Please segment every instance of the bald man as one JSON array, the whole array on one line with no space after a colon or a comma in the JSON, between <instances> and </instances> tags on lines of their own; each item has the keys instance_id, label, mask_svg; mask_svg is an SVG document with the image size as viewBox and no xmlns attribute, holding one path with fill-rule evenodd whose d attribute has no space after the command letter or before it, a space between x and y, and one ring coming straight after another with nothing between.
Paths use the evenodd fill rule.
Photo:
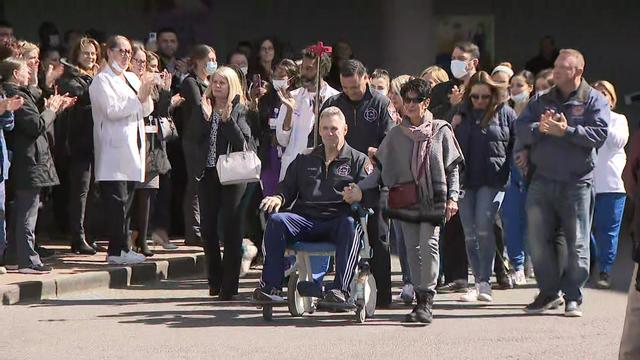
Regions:
<instances>
[{"instance_id":1,"label":"bald man","mask_svg":"<svg viewBox=\"0 0 640 360\"><path fill-rule=\"evenodd\" d=\"M338 107L329 107L321 112L319 129L323 144L318 146L308 155L300 154L290 165L276 195L264 198L260 208L272 214L266 226L264 239L265 259L260 287L255 290L253 296L256 301L283 301L281 294L281 286L284 275L284 254L286 245L297 241L314 242L333 242L336 246L335 262L336 266L336 276L332 287L324 295L324 301L336 303L345 303L349 297L349 286L354 275L358 256L360 240L356 232L356 221L353 217L349 204L343 201L342 190L347 185L365 178L373 168L366 155L351 148L345 141L345 136L348 130L344 115ZM276 213L282 208L288 210L284 212Z\"/></svg>"},{"instance_id":2,"label":"bald man","mask_svg":"<svg viewBox=\"0 0 640 360\"><path fill-rule=\"evenodd\" d=\"M516 147L528 147L533 171L526 202L528 237L528 244L540 292L534 301L525 308L526 312L536 314L558 307L562 302L559 296L560 290L565 294L565 317L582 317L581 305L583 298L582 289L589 276L591 219L594 197L592 186L596 150L604 144L608 134L607 127L610 115L609 103L601 93L590 86L584 79L585 60L581 53L572 49L563 49L555 61L553 76L556 85L546 93L532 98L516 122ZM567 254L567 266L563 269L559 268L558 256L554 243L555 231L559 226L566 234Z\"/></svg>"}]
</instances>

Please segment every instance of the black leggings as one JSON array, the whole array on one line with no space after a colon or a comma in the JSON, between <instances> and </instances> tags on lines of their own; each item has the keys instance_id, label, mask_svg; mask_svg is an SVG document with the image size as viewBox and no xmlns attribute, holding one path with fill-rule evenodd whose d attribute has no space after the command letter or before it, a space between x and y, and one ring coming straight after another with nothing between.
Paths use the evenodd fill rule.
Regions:
<instances>
[{"instance_id":1,"label":"black leggings","mask_svg":"<svg viewBox=\"0 0 640 360\"><path fill-rule=\"evenodd\" d=\"M132 229L137 230L138 232L138 242L146 241L149 227L150 210L151 199L156 193L158 189L144 188L139 188L135 190L132 214Z\"/></svg>"}]
</instances>

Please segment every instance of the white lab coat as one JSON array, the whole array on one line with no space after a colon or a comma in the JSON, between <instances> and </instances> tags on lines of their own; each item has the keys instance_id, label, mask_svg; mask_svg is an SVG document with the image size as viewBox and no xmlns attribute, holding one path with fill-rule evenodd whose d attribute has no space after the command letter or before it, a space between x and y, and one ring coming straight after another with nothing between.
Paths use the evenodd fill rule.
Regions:
<instances>
[{"instance_id":1,"label":"white lab coat","mask_svg":"<svg viewBox=\"0 0 640 360\"><path fill-rule=\"evenodd\" d=\"M287 131L283 131L283 124L287 111L286 105L281 105L276 122L276 135L278 143L282 146L286 148L281 158L280 181L284 179L288 167L295 158L307 148L308 137L313 129L315 118L312 105L312 100L315 96L315 93L311 93L301 87L291 92L292 97L295 99L295 108L292 115L291 129ZM320 96L323 103L329 98L340 93L325 82L320 91Z\"/></svg>"},{"instance_id":2,"label":"white lab coat","mask_svg":"<svg viewBox=\"0 0 640 360\"><path fill-rule=\"evenodd\" d=\"M107 67L94 78L89 88L94 126L93 130L95 165L94 169L96 181L134 181L143 182L145 177L145 132L143 118L153 112L153 103L151 99L141 103L132 88L139 90L141 82L137 76L130 72L125 72L125 76L131 86L114 73L110 67Z\"/></svg>"}]
</instances>

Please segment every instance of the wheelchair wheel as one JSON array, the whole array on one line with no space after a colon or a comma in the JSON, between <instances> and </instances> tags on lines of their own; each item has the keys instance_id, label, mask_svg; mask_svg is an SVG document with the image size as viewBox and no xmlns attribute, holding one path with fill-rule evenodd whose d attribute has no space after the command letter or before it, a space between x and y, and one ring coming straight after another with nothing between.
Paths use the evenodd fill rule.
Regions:
<instances>
[{"instance_id":1,"label":"wheelchair wheel","mask_svg":"<svg viewBox=\"0 0 640 360\"><path fill-rule=\"evenodd\" d=\"M356 319L358 323L364 323L366 319L367 315L366 310L364 307L358 306L357 310L356 311Z\"/></svg>"},{"instance_id":2,"label":"wheelchair wheel","mask_svg":"<svg viewBox=\"0 0 640 360\"><path fill-rule=\"evenodd\" d=\"M297 285L299 276L298 273L292 273L289 277L287 293L288 308L290 313L294 317L299 317L303 315L305 311L304 298L300 296L297 290Z\"/></svg>"},{"instance_id":3,"label":"wheelchair wheel","mask_svg":"<svg viewBox=\"0 0 640 360\"><path fill-rule=\"evenodd\" d=\"M263 319L266 321L271 321L273 318L273 307L268 305L263 305L262 307L262 311Z\"/></svg>"},{"instance_id":4,"label":"wheelchair wheel","mask_svg":"<svg viewBox=\"0 0 640 360\"><path fill-rule=\"evenodd\" d=\"M365 283L364 292L364 308L366 317L373 317L375 313L377 298L377 288L375 279L373 274L369 273L367 278L367 282Z\"/></svg>"}]
</instances>

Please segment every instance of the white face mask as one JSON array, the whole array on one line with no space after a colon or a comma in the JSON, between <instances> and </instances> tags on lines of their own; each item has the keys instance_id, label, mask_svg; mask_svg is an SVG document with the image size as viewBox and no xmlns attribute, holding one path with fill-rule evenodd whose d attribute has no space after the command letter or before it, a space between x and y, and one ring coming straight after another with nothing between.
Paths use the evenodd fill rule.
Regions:
<instances>
[{"instance_id":1,"label":"white face mask","mask_svg":"<svg viewBox=\"0 0 640 360\"><path fill-rule=\"evenodd\" d=\"M248 67L246 66L242 67L240 67L241 72L246 76L248 72Z\"/></svg>"},{"instance_id":2,"label":"white face mask","mask_svg":"<svg viewBox=\"0 0 640 360\"><path fill-rule=\"evenodd\" d=\"M119 74L122 73L126 71L126 68L122 68L116 61L114 61L111 63L111 67Z\"/></svg>"},{"instance_id":3,"label":"white face mask","mask_svg":"<svg viewBox=\"0 0 640 360\"><path fill-rule=\"evenodd\" d=\"M467 75L468 71L466 70L467 62L459 60L452 60L450 65L451 71L453 75L455 78L460 79Z\"/></svg>"},{"instance_id":4,"label":"white face mask","mask_svg":"<svg viewBox=\"0 0 640 360\"><path fill-rule=\"evenodd\" d=\"M279 80L273 79L272 82L273 86L275 90L286 89L288 86L288 80L284 79Z\"/></svg>"},{"instance_id":5,"label":"white face mask","mask_svg":"<svg viewBox=\"0 0 640 360\"><path fill-rule=\"evenodd\" d=\"M208 61L206 65L206 71L207 75L213 75L217 69L217 63L213 61Z\"/></svg>"},{"instance_id":6,"label":"white face mask","mask_svg":"<svg viewBox=\"0 0 640 360\"><path fill-rule=\"evenodd\" d=\"M519 94L515 95L512 95L511 98L514 102L518 103L527 101L529 97L529 92L525 91L524 91Z\"/></svg>"}]
</instances>

